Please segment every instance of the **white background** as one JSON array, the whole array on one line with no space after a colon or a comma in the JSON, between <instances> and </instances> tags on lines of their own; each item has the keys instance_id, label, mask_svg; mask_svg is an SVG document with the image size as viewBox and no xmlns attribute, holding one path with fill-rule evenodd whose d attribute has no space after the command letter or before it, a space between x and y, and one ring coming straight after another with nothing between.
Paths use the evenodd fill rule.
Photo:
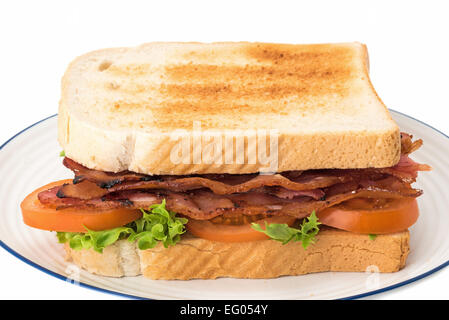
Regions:
<instances>
[{"instance_id":1,"label":"white background","mask_svg":"<svg viewBox=\"0 0 449 320\"><path fill-rule=\"evenodd\" d=\"M129 46L151 41L252 41L298 43L315 43L357 41L367 44L370 57L371 79L379 95L387 106L417 118L448 134L449 114L448 80L449 70L449 1L310 1L302 3L298 1L154 1L79 1L2 1L0 5L0 144L25 127L56 112L60 93L60 80L69 62L75 57L88 51L106 47ZM115 296L75 286L50 276L27 265L0 248L0 298L53 299L119 299ZM449 267L436 274L407 286L371 297L377 299L448 299Z\"/></svg>"}]
</instances>

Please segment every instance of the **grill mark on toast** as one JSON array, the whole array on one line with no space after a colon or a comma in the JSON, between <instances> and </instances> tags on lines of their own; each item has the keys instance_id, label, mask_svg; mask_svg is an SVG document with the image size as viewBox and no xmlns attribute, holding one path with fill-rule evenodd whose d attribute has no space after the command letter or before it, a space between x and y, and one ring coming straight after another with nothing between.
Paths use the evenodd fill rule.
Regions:
<instances>
[{"instance_id":1,"label":"grill mark on toast","mask_svg":"<svg viewBox=\"0 0 449 320\"><path fill-rule=\"evenodd\" d=\"M152 111L152 117L159 120L151 125L159 128L172 125L173 117L167 122L163 120L168 115L182 115L176 122L176 126L191 128L192 119L204 121L208 127L216 126L220 128L220 123L210 123L212 115L222 115L223 120L228 117L242 118L264 114L284 115L313 112L310 108L310 102L320 96L340 100L351 94L352 82L359 74L352 64L354 59L355 51L342 47L332 47L317 45L300 46L272 44L251 43L242 45L238 50L228 52L225 60L220 64L215 62L226 53L203 48L185 54L180 64L174 64L157 67L148 63L113 64L102 72L110 76L104 84L105 88L129 97L125 100L111 102L111 111L115 113L128 114ZM139 127L145 126L146 119L139 120ZM314 109L320 109L320 104L315 104ZM111 87L111 82L120 84Z\"/></svg>"}]
</instances>

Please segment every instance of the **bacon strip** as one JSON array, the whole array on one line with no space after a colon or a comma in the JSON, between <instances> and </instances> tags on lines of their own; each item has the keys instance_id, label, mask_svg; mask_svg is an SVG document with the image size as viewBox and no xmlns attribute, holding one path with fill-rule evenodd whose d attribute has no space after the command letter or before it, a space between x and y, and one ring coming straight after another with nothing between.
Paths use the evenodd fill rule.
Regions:
<instances>
[{"instance_id":1,"label":"bacon strip","mask_svg":"<svg viewBox=\"0 0 449 320\"><path fill-rule=\"evenodd\" d=\"M411 183L415 182L419 171L428 171L432 170L431 166L425 164L421 164L417 163L413 160L407 155L403 154L400 159L399 163L394 166L389 168L385 168L375 169L377 171L381 173L385 173L399 178L403 180L404 182Z\"/></svg>"},{"instance_id":2,"label":"bacon strip","mask_svg":"<svg viewBox=\"0 0 449 320\"><path fill-rule=\"evenodd\" d=\"M129 171L114 173L90 169L66 157L63 160L63 165L70 169L75 173L75 177L72 183L76 184L82 181L87 180L97 183L100 187L107 188L124 181L134 181L145 180L148 176L142 174L134 173Z\"/></svg>"},{"instance_id":3,"label":"bacon strip","mask_svg":"<svg viewBox=\"0 0 449 320\"><path fill-rule=\"evenodd\" d=\"M317 201L307 197L297 197L290 199L283 199L265 193L255 192L227 195L217 195L209 191L199 190L188 194L168 191L161 193L152 193L127 190L113 194L109 194L104 197L86 200L74 198L60 198L56 195L60 187L55 187L39 194L39 200L44 204L60 209L72 207L102 210L124 207L131 209L147 208L153 204L160 203L165 197L168 209L197 220L208 220L220 215L229 214L257 215L255 214L287 215L299 218L309 215L314 210L321 210L350 199L360 197L387 198L417 197L422 193L418 190L405 194L400 192L370 187L334 195L324 200Z\"/></svg>"},{"instance_id":4,"label":"bacon strip","mask_svg":"<svg viewBox=\"0 0 449 320\"><path fill-rule=\"evenodd\" d=\"M407 155L417 150L421 147L423 143L423 139L417 139L419 140L412 141L413 136L409 134L402 132L401 133L401 154L403 155Z\"/></svg>"},{"instance_id":5,"label":"bacon strip","mask_svg":"<svg viewBox=\"0 0 449 320\"><path fill-rule=\"evenodd\" d=\"M324 191L320 189L308 190L300 191L290 190L283 188L278 188L274 191L269 193L274 195L277 197L285 199L292 199L299 196L305 196L313 198L313 199L317 200L321 199L325 195Z\"/></svg>"},{"instance_id":6,"label":"bacon strip","mask_svg":"<svg viewBox=\"0 0 449 320\"><path fill-rule=\"evenodd\" d=\"M216 180L200 177L194 177L180 178L172 180L168 180L132 182L125 182L114 186L108 189L111 192L132 189L166 189L179 192L203 188L207 188L218 194L229 194L247 192L253 189L269 186L278 186L289 190L300 191L311 190L319 188L323 188L334 184L347 181L350 177L346 176L330 175L329 176L323 175L316 176L312 175L308 176L300 177L294 181L287 178L279 174L273 175L258 175L242 183L232 185Z\"/></svg>"},{"instance_id":7,"label":"bacon strip","mask_svg":"<svg viewBox=\"0 0 449 320\"><path fill-rule=\"evenodd\" d=\"M86 180L76 184L64 184L58 191L58 197L63 198L67 197L70 198L89 199L101 197L109 193L107 189L100 188L96 184Z\"/></svg>"}]
</instances>

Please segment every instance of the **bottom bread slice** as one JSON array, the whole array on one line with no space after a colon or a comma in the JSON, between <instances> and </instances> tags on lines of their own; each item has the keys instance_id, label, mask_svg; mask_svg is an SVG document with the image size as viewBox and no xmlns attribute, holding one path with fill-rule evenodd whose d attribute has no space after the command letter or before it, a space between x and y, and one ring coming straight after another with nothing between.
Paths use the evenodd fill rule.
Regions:
<instances>
[{"instance_id":1,"label":"bottom bread slice","mask_svg":"<svg viewBox=\"0 0 449 320\"><path fill-rule=\"evenodd\" d=\"M101 254L92 250L73 250L66 243L67 258L72 260L78 266L96 274L115 277L142 275L148 278L169 280L210 279L221 277L244 278L271 278L290 275L300 275L310 273L332 271L361 272L369 271L384 272L395 272L404 267L409 251L409 231L377 236L373 238L363 234L357 234L330 228L322 228L316 238L316 243L312 244L305 250L300 243L289 243L284 245L278 241L268 240L228 243L211 241L197 238L187 233L177 245L167 248L159 245L152 249L139 251L134 243L122 240L106 248Z\"/></svg>"}]
</instances>

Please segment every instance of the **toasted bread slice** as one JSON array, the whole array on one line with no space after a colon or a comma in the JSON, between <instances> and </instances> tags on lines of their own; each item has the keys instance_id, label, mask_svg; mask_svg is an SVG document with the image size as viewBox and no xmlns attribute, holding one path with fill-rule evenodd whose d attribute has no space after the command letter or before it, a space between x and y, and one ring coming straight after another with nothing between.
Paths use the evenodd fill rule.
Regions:
<instances>
[{"instance_id":1,"label":"toasted bread slice","mask_svg":"<svg viewBox=\"0 0 449 320\"><path fill-rule=\"evenodd\" d=\"M121 240L105 249L101 254L90 249L78 251L72 249L66 244L67 257L79 266L93 273L111 277L131 276L141 274L152 279L178 280L199 279L213 279L221 277L244 278L275 278L280 276L295 275L331 271L360 272L395 272L404 267L409 251L409 231L391 234L379 235L373 240L367 235L352 233L323 226L316 238L316 243L304 250L300 243L289 243L284 245L277 241L269 240L235 243L216 242L197 238L189 234L184 235L182 240L174 246L167 248L160 245L152 249L140 251L126 240Z\"/></svg>"},{"instance_id":2,"label":"toasted bread slice","mask_svg":"<svg viewBox=\"0 0 449 320\"><path fill-rule=\"evenodd\" d=\"M149 43L137 47L100 50L83 55L71 63L62 80L62 93L59 110L59 141L67 156L91 168L115 172L127 170L148 174L166 174L245 173L267 171L303 170L320 168L351 168L388 167L397 163L400 155L400 137L398 128L369 81L367 48L359 43L300 45L257 43ZM256 153L256 160L250 155L271 143L263 137L267 134L277 143L276 168ZM188 143L188 152L182 153L177 162L172 159L173 150L180 150L180 141ZM210 135L217 134L222 140L214 140L212 162L205 152L210 144ZM201 158L195 158L195 150L199 150ZM199 142L200 150L194 145Z\"/></svg>"}]
</instances>

